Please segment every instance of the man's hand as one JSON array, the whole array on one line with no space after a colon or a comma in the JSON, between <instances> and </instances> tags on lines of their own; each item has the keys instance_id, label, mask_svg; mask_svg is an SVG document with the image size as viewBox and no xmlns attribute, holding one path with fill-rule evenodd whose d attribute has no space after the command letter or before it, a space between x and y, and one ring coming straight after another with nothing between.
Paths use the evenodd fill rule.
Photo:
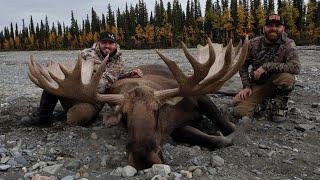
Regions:
<instances>
[{"instance_id":1,"label":"man's hand","mask_svg":"<svg viewBox=\"0 0 320 180\"><path fill-rule=\"evenodd\" d=\"M135 70L131 70L133 71L131 72L133 77L142 77L143 76L143 72L139 69L133 69Z\"/></svg>"},{"instance_id":2,"label":"man's hand","mask_svg":"<svg viewBox=\"0 0 320 180\"><path fill-rule=\"evenodd\" d=\"M236 100L234 101L243 101L249 97L252 93L252 89L248 87L248 88L243 89L236 95L234 99Z\"/></svg>"},{"instance_id":3,"label":"man's hand","mask_svg":"<svg viewBox=\"0 0 320 180\"><path fill-rule=\"evenodd\" d=\"M254 71L254 78L255 80L259 80L261 76L265 71L262 67L261 65L257 70Z\"/></svg>"}]
</instances>

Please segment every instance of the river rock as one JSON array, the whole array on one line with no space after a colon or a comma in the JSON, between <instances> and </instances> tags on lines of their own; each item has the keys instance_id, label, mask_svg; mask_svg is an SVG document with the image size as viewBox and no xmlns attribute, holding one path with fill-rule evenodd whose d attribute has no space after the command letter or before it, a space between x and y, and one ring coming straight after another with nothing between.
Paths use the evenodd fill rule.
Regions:
<instances>
[{"instance_id":1,"label":"river rock","mask_svg":"<svg viewBox=\"0 0 320 180\"><path fill-rule=\"evenodd\" d=\"M212 167L219 167L224 165L224 159L223 159L219 156L217 155L213 155L215 156L211 156L211 163Z\"/></svg>"},{"instance_id":2,"label":"river rock","mask_svg":"<svg viewBox=\"0 0 320 180\"><path fill-rule=\"evenodd\" d=\"M152 170L153 174L158 175L164 176L163 177L168 175L171 171L170 166L163 164L155 164L152 166Z\"/></svg>"},{"instance_id":3,"label":"river rock","mask_svg":"<svg viewBox=\"0 0 320 180\"><path fill-rule=\"evenodd\" d=\"M128 165L128 166L123 167L121 175L123 176L121 177L127 177L134 176L137 172L137 170L133 167Z\"/></svg>"}]
</instances>

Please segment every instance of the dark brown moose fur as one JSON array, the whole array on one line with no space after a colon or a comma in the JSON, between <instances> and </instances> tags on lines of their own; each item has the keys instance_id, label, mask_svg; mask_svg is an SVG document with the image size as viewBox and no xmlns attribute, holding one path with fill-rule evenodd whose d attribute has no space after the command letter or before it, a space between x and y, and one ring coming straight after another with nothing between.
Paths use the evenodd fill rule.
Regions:
<instances>
[{"instance_id":1,"label":"dark brown moose fur","mask_svg":"<svg viewBox=\"0 0 320 180\"><path fill-rule=\"evenodd\" d=\"M147 65L139 67L145 75L141 78L133 79L125 79L117 81L113 86L110 93L121 93L125 95L125 99L120 106L120 111L126 120L129 136L127 147L129 152L129 163L139 169L147 168L155 164L163 163L161 152L161 146L171 134L175 140L207 147L214 149L231 145L233 140L228 137L220 136L213 136L206 134L195 128L193 126L198 124L201 119L202 115L205 115L219 126L224 134L229 134L234 131L235 126L222 116L220 112L211 100L207 96L187 97L175 105L169 105L163 102L159 102L154 96L153 91L178 87L178 85L172 74L166 66L156 65Z\"/></svg>"}]
</instances>

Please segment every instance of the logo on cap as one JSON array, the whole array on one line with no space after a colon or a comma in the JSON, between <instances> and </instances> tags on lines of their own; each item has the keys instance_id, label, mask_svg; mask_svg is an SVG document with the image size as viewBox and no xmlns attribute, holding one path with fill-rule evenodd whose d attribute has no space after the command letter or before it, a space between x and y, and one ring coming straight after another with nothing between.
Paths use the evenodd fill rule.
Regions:
<instances>
[{"instance_id":1,"label":"logo on cap","mask_svg":"<svg viewBox=\"0 0 320 180\"><path fill-rule=\"evenodd\" d=\"M266 24L274 23L278 23L282 25L284 25L284 20L280 15L275 14L268 16L268 18L266 20Z\"/></svg>"}]
</instances>

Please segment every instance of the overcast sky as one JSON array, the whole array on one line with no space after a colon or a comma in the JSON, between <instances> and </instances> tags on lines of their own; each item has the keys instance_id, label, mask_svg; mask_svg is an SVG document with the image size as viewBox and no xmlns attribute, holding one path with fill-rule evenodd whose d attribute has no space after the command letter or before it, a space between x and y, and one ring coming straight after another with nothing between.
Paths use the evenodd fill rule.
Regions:
<instances>
[{"instance_id":1,"label":"overcast sky","mask_svg":"<svg viewBox=\"0 0 320 180\"><path fill-rule=\"evenodd\" d=\"M129 7L131 3L133 6L140 1L138 0L129 0L125 1L121 0L58 0L0 0L0 32L6 26L10 26L10 22L13 22L13 27L17 22L20 30L21 30L22 24L22 20L23 18L27 27L30 21L30 16L32 15L34 23L40 22L41 19L44 20L46 15L48 16L49 24L51 28L52 22L56 22L58 21L63 22L67 25L71 24L70 23L71 15L71 9L74 13L74 16L78 19L81 25L82 19L86 18L87 13L91 18L91 8L93 7L97 13L101 17L102 13L106 14L107 8L108 3L110 3L112 8L115 13L118 7L123 11L127 2ZM154 11L155 0L144 0L147 6L148 11ZM185 11L187 0L178 0L182 5L183 10ZM205 0L200 0L201 10L204 14ZM173 2L173 0L163 0L166 9L167 2ZM158 2L161 0L157 0Z\"/></svg>"}]
</instances>

